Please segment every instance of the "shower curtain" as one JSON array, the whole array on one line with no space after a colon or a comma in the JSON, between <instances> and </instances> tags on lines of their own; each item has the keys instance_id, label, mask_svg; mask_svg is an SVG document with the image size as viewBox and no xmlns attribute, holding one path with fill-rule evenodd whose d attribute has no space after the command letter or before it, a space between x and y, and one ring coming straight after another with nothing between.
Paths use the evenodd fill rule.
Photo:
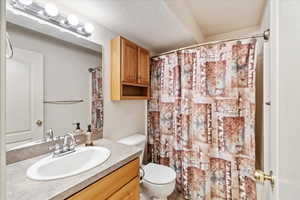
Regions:
<instances>
[{"instance_id":1,"label":"shower curtain","mask_svg":"<svg viewBox=\"0 0 300 200\"><path fill-rule=\"evenodd\" d=\"M171 166L177 173L176 183L177 190L182 193L185 199L198 200L256 200L256 185L254 177L255 167L255 93L256 39L248 39L201 46L196 48L180 51L152 59L151 70L151 97L148 103L148 149L149 161Z\"/></svg>"},{"instance_id":2,"label":"shower curtain","mask_svg":"<svg viewBox=\"0 0 300 200\"><path fill-rule=\"evenodd\" d=\"M102 138L103 128L103 100L102 81L102 69L100 68L94 68L94 71L91 72L92 89L91 108L91 120L92 132L95 134L101 135Z\"/></svg>"}]
</instances>

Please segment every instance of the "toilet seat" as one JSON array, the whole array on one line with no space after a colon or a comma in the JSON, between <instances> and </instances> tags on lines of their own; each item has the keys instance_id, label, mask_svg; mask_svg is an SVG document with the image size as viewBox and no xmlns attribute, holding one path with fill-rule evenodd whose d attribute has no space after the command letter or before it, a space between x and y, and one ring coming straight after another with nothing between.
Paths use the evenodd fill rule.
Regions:
<instances>
[{"instance_id":1,"label":"toilet seat","mask_svg":"<svg viewBox=\"0 0 300 200\"><path fill-rule=\"evenodd\" d=\"M163 185L168 184L172 182L176 179L176 175L175 171L171 168L166 166L153 163L150 163L143 167L145 174L143 178L143 181L145 181L149 183L159 185Z\"/></svg>"}]
</instances>

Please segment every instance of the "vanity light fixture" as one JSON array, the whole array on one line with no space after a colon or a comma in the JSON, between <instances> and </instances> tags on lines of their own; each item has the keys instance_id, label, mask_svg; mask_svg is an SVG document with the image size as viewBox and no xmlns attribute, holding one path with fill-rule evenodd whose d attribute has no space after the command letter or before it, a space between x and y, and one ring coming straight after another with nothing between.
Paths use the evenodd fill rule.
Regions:
<instances>
[{"instance_id":1,"label":"vanity light fixture","mask_svg":"<svg viewBox=\"0 0 300 200\"><path fill-rule=\"evenodd\" d=\"M84 31L89 34L92 34L93 30L94 32L94 28L93 24L89 23L86 23L84 26Z\"/></svg>"},{"instance_id":2,"label":"vanity light fixture","mask_svg":"<svg viewBox=\"0 0 300 200\"><path fill-rule=\"evenodd\" d=\"M12 8L38 18L40 22L44 21L55 25L63 29L68 30L73 32L82 36L89 37L93 32L95 28L94 28L93 24L92 24L88 22L84 22L80 21L76 15L72 14L68 15L60 12L56 5L52 3L43 4L35 2L32 0L9 0L9 3Z\"/></svg>"},{"instance_id":3,"label":"vanity light fixture","mask_svg":"<svg viewBox=\"0 0 300 200\"><path fill-rule=\"evenodd\" d=\"M76 17L78 16L76 16L72 14L68 16L67 19L67 23L72 26L77 26L79 23L79 19Z\"/></svg>"},{"instance_id":4,"label":"vanity light fixture","mask_svg":"<svg viewBox=\"0 0 300 200\"><path fill-rule=\"evenodd\" d=\"M47 3L45 7L45 14L50 17L56 17L59 13L58 9L55 4L49 3Z\"/></svg>"}]
</instances>

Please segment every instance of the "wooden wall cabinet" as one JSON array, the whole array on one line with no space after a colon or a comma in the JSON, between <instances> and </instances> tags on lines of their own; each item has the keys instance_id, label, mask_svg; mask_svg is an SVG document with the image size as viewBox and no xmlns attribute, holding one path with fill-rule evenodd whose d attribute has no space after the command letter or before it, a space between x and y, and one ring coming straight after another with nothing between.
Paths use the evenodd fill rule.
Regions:
<instances>
[{"instance_id":1,"label":"wooden wall cabinet","mask_svg":"<svg viewBox=\"0 0 300 200\"><path fill-rule=\"evenodd\" d=\"M141 84L149 86L150 82L150 59L149 52L146 50L142 48L139 48L138 55L138 63L139 61L138 70L138 83Z\"/></svg>"},{"instance_id":2,"label":"wooden wall cabinet","mask_svg":"<svg viewBox=\"0 0 300 200\"><path fill-rule=\"evenodd\" d=\"M111 41L111 100L145 100L149 98L150 70L150 56L149 51L124 38L120 36Z\"/></svg>"},{"instance_id":3,"label":"wooden wall cabinet","mask_svg":"<svg viewBox=\"0 0 300 200\"><path fill-rule=\"evenodd\" d=\"M108 175L70 197L66 200L140 200L139 195L140 191L139 186L139 159L136 159L127 164Z\"/></svg>"}]
</instances>

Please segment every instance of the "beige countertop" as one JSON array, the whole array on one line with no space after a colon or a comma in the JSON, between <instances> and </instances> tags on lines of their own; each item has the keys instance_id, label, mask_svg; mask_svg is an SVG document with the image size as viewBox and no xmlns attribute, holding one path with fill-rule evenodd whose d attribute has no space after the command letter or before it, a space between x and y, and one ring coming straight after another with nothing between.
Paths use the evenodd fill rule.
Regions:
<instances>
[{"instance_id":1,"label":"beige countertop","mask_svg":"<svg viewBox=\"0 0 300 200\"><path fill-rule=\"evenodd\" d=\"M54 200L62 200L72 195L98 180L127 163L136 158L141 154L141 151L137 148L133 146L128 146L105 139L100 139L95 142L95 146L102 146L111 150L111 154L108 160L102 164L88 171L75 176L49 181L35 181L28 178L27 179L26 172L29 167L36 162L49 154L11 164L7 168L7 185L8 200L45 200L49 199Z\"/></svg>"}]
</instances>

